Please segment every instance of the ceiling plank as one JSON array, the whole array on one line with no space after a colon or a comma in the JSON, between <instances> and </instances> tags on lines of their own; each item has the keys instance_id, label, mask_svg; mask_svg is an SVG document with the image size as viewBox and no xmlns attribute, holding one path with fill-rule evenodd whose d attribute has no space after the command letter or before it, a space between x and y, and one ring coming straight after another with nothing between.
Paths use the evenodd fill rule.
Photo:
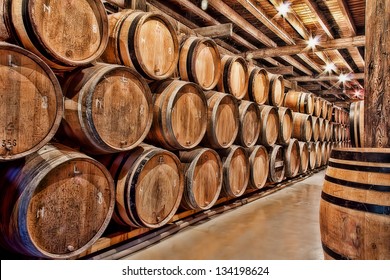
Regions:
<instances>
[{"instance_id":1,"label":"ceiling plank","mask_svg":"<svg viewBox=\"0 0 390 280\"><path fill-rule=\"evenodd\" d=\"M317 77L309 76L305 76L293 77L289 78L290 81L307 82L326 81L337 81L339 80L339 76L331 75L322 75ZM349 79L364 79L364 73L352 73L348 75Z\"/></svg>"},{"instance_id":2,"label":"ceiling plank","mask_svg":"<svg viewBox=\"0 0 390 280\"><path fill-rule=\"evenodd\" d=\"M285 75L293 75L294 71L293 66L284 66L280 67L265 67L264 69L274 74Z\"/></svg>"},{"instance_id":3,"label":"ceiling plank","mask_svg":"<svg viewBox=\"0 0 390 280\"><path fill-rule=\"evenodd\" d=\"M205 37L216 38L231 37L233 34L233 24L231 23L227 23L225 24L221 24L212 26L202 27L194 29L195 33Z\"/></svg>"}]
</instances>

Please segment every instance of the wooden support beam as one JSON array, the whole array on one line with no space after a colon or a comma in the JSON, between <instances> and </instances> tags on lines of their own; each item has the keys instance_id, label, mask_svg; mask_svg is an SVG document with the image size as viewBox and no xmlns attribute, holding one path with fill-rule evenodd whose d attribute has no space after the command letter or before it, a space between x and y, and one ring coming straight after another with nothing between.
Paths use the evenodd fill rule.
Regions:
<instances>
[{"instance_id":1,"label":"wooden support beam","mask_svg":"<svg viewBox=\"0 0 390 280\"><path fill-rule=\"evenodd\" d=\"M132 0L105 0L107 1L102 1L103 3L106 2L114 5L118 7L123 9L127 9L131 8Z\"/></svg>"},{"instance_id":2,"label":"wooden support beam","mask_svg":"<svg viewBox=\"0 0 390 280\"><path fill-rule=\"evenodd\" d=\"M390 148L390 0L371 0L366 2L366 20L365 24L367 40L365 52L366 69L365 84L364 115L364 141L363 146L368 147Z\"/></svg>"},{"instance_id":3,"label":"wooden support beam","mask_svg":"<svg viewBox=\"0 0 390 280\"><path fill-rule=\"evenodd\" d=\"M293 77L289 78L290 81L307 82L329 81L337 81L339 80L339 76L329 75L322 75L320 76L315 77L311 76L307 76ZM363 73L352 73L348 75L348 78L352 80L355 79L363 79L365 78L365 74Z\"/></svg>"},{"instance_id":4,"label":"wooden support beam","mask_svg":"<svg viewBox=\"0 0 390 280\"><path fill-rule=\"evenodd\" d=\"M302 87L309 91L320 91L322 88L323 87L319 84L308 84L306 85L301 85L301 87Z\"/></svg>"},{"instance_id":5,"label":"wooden support beam","mask_svg":"<svg viewBox=\"0 0 390 280\"><path fill-rule=\"evenodd\" d=\"M284 75L293 75L294 71L294 70L293 66L283 66L279 67L267 67L264 69L271 73L275 74Z\"/></svg>"},{"instance_id":6,"label":"wooden support beam","mask_svg":"<svg viewBox=\"0 0 390 280\"><path fill-rule=\"evenodd\" d=\"M260 49L253 51L249 51L245 53L246 57L254 58L275 57L285 55L293 55L303 53L309 53L314 51L310 48L309 48L307 44L299 44L292 46L286 46L274 48L268 48ZM315 52L329 50L343 49L351 47L359 47L365 45L365 36L363 35L361 36L357 36L353 37L336 39L322 42L317 46Z\"/></svg>"},{"instance_id":7,"label":"wooden support beam","mask_svg":"<svg viewBox=\"0 0 390 280\"><path fill-rule=\"evenodd\" d=\"M222 24L211 26L203 27L194 29L194 32L204 37L216 38L231 37L233 34L233 24L231 23L225 23L227 24Z\"/></svg>"},{"instance_id":8,"label":"wooden support beam","mask_svg":"<svg viewBox=\"0 0 390 280\"><path fill-rule=\"evenodd\" d=\"M355 34L357 33L355 24L354 23L353 19L346 2L345 0L337 0L339 6L343 17L342 17L346 23L349 29Z\"/></svg>"}]
</instances>

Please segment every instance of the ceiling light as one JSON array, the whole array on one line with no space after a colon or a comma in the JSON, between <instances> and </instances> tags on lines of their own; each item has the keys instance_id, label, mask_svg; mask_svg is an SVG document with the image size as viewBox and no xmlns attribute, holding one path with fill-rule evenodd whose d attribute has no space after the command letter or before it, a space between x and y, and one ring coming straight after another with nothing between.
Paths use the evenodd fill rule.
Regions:
<instances>
[{"instance_id":1,"label":"ceiling light","mask_svg":"<svg viewBox=\"0 0 390 280\"><path fill-rule=\"evenodd\" d=\"M344 83L348 81L350 81L349 75L348 74L344 74L342 72L339 76L339 82Z\"/></svg>"},{"instance_id":2,"label":"ceiling light","mask_svg":"<svg viewBox=\"0 0 390 280\"><path fill-rule=\"evenodd\" d=\"M330 73L333 71L337 71L335 70L337 69L334 63L330 62L328 62L327 64L326 62L325 68L325 72Z\"/></svg>"},{"instance_id":3,"label":"ceiling light","mask_svg":"<svg viewBox=\"0 0 390 280\"><path fill-rule=\"evenodd\" d=\"M307 42L308 46L312 49L314 49L318 44L319 46L319 37L317 36L313 37L310 37L308 41Z\"/></svg>"},{"instance_id":4,"label":"ceiling light","mask_svg":"<svg viewBox=\"0 0 390 280\"><path fill-rule=\"evenodd\" d=\"M208 0L202 0L201 5L201 9L203 10L207 10L208 6Z\"/></svg>"},{"instance_id":5,"label":"ceiling light","mask_svg":"<svg viewBox=\"0 0 390 280\"><path fill-rule=\"evenodd\" d=\"M280 15L284 16L285 17L286 17L288 12L290 12L290 5L292 5L288 2L282 2L277 8L278 11Z\"/></svg>"}]
</instances>

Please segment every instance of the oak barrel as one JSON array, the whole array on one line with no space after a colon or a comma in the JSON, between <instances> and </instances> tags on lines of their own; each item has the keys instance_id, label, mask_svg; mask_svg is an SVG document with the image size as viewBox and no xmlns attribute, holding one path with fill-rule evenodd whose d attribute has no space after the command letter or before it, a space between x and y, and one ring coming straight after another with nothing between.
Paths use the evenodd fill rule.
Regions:
<instances>
[{"instance_id":1,"label":"oak barrel","mask_svg":"<svg viewBox=\"0 0 390 280\"><path fill-rule=\"evenodd\" d=\"M209 147L217 149L226 148L233 144L237 136L239 128L239 112L237 100L231 95L214 91L210 91L206 93L208 107L207 118L207 128L206 133L201 143Z\"/></svg>"},{"instance_id":2,"label":"oak barrel","mask_svg":"<svg viewBox=\"0 0 390 280\"><path fill-rule=\"evenodd\" d=\"M327 118L330 122L332 120L333 112L333 104L327 101L327 115L326 120Z\"/></svg>"},{"instance_id":3,"label":"oak barrel","mask_svg":"<svg viewBox=\"0 0 390 280\"><path fill-rule=\"evenodd\" d=\"M359 101L351 103L349 117L350 131L351 129L350 136L353 147L364 147L364 101Z\"/></svg>"},{"instance_id":4,"label":"oak barrel","mask_svg":"<svg viewBox=\"0 0 390 280\"><path fill-rule=\"evenodd\" d=\"M322 98L320 98L321 110L321 118L326 119L327 119L328 109L328 101Z\"/></svg>"},{"instance_id":5,"label":"oak barrel","mask_svg":"<svg viewBox=\"0 0 390 280\"><path fill-rule=\"evenodd\" d=\"M124 152L107 156L99 160L106 165L113 177L116 185L116 205L113 217L118 224L129 226L138 227L159 228L168 222L176 212L179 207L183 195L184 185L184 177L180 162L177 156L171 152L154 146L141 144L130 152Z\"/></svg>"},{"instance_id":6,"label":"oak barrel","mask_svg":"<svg viewBox=\"0 0 390 280\"><path fill-rule=\"evenodd\" d=\"M277 183L281 182L284 178L285 174L284 151L282 146L278 145L272 145L274 146L270 147L268 151L269 155L269 166L268 181L273 183Z\"/></svg>"},{"instance_id":7,"label":"oak barrel","mask_svg":"<svg viewBox=\"0 0 390 280\"><path fill-rule=\"evenodd\" d=\"M320 224L321 238L325 259L350 259L354 260L381 259L390 259L390 155L390 149L368 148L349 148L345 149L333 149L326 172L325 179L323 186L320 205Z\"/></svg>"},{"instance_id":8,"label":"oak barrel","mask_svg":"<svg viewBox=\"0 0 390 280\"><path fill-rule=\"evenodd\" d=\"M254 66L256 67L251 67L250 70L248 85L248 96L250 100L260 105L264 104L267 102L268 98L269 87L270 87L269 81L269 77L268 73L265 69L258 67Z\"/></svg>"},{"instance_id":9,"label":"oak barrel","mask_svg":"<svg viewBox=\"0 0 390 280\"><path fill-rule=\"evenodd\" d=\"M291 138L293 126L293 119L292 110L288 108L284 107L278 107L277 110L278 110L279 120L279 128L278 141L276 141L280 144L287 144Z\"/></svg>"},{"instance_id":10,"label":"oak barrel","mask_svg":"<svg viewBox=\"0 0 390 280\"><path fill-rule=\"evenodd\" d=\"M112 216L115 200L114 182L110 174L102 164L91 158L81 153L59 144L48 144L24 160L13 163L0 171L1 186L0 191L0 232L0 238L1 244L11 251L33 257L49 259L65 259L77 256L87 250L104 232Z\"/></svg>"},{"instance_id":11,"label":"oak barrel","mask_svg":"<svg viewBox=\"0 0 390 280\"><path fill-rule=\"evenodd\" d=\"M203 91L200 86L195 83L177 80L166 80L159 83L156 88L152 88L153 96L153 121L151 129L146 138L149 142L154 143L169 150L181 150L194 148L200 143L206 131L207 121L207 100Z\"/></svg>"},{"instance_id":12,"label":"oak barrel","mask_svg":"<svg viewBox=\"0 0 390 280\"><path fill-rule=\"evenodd\" d=\"M314 103L313 116L317 117L321 117L322 108L322 104L320 98L321 97L314 96Z\"/></svg>"},{"instance_id":13,"label":"oak barrel","mask_svg":"<svg viewBox=\"0 0 390 280\"><path fill-rule=\"evenodd\" d=\"M62 129L72 141L76 141L87 153L96 154L112 153L130 150L142 142L150 130L153 116L152 95L147 83L137 72L128 67L118 65L100 64L78 70L68 76L63 83L63 92L66 97L64 117L62 123Z\"/></svg>"},{"instance_id":14,"label":"oak barrel","mask_svg":"<svg viewBox=\"0 0 390 280\"><path fill-rule=\"evenodd\" d=\"M293 126L292 137L297 139L300 141L308 142L312 138L313 130L312 121L312 117L311 115L293 112Z\"/></svg>"},{"instance_id":15,"label":"oak barrel","mask_svg":"<svg viewBox=\"0 0 390 280\"><path fill-rule=\"evenodd\" d=\"M13 30L21 44L27 49L33 52L39 56L51 67L58 70L68 70L72 68L89 64L97 60L106 48L108 41L108 21L106 12L103 3L97 0L64 1L26 0L11 0L10 9Z\"/></svg>"},{"instance_id":16,"label":"oak barrel","mask_svg":"<svg viewBox=\"0 0 390 280\"><path fill-rule=\"evenodd\" d=\"M192 36L185 39L185 41L181 44L178 65L180 76L182 80L193 82L201 86L203 90L212 90L217 84L221 75L221 60L218 48L215 42L210 38L201 38Z\"/></svg>"},{"instance_id":17,"label":"oak barrel","mask_svg":"<svg viewBox=\"0 0 390 280\"><path fill-rule=\"evenodd\" d=\"M315 142L318 141L320 134L320 119L318 117L312 116L312 135L311 140Z\"/></svg>"},{"instance_id":18,"label":"oak barrel","mask_svg":"<svg viewBox=\"0 0 390 280\"><path fill-rule=\"evenodd\" d=\"M306 173L309 167L310 155L309 151L309 147L308 142L299 142L299 154L300 162L299 169L299 173L302 174Z\"/></svg>"},{"instance_id":19,"label":"oak barrel","mask_svg":"<svg viewBox=\"0 0 390 280\"><path fill-rule=\"evenodd\" d=\"M56 77L50 68L36 55L22 48L8 43L0 42L0 122L2 125L0 132L0 162L13 160L24 157L38 150L50 141L58 129L63 115L63 99L60 85Z\"/></svg>"},{"instance_id":20,"label":"oak barrel","mask_svg":"<svg viewBox=\"0 0 390 280\"><path fill-rule=\"evenodd\" d=\"M260 132L261 127L259 119L260 119L260 110L257 104L253 102L249 101L241 100L239 107L239 129L237 137L235 143L244 147L251 147L255 145L258 139Z\"/></svg>"},{"instance_id":21,"label":"oak barrel","mask_svg":"<svg viewBox=\"0 0 390 280\"><path fill-rule=\"evenodd\" d=\"M298 174L300 166L300 150L299 143L297 139L291 138L288 144L284 149L285 174L286 177L290 178L294 177Z\"/></svg>"},{"instance_id":22,"label":"oak barrel","mask_svg":"<svg viewBox=\"0 0 390 280\"><path fill-rule=\"evenodd\" d=\"M316 162L315 167L318 168L322 165L322 142L317 141L316 143L315 141L315 146Z\"/></svg>"},{"instance_id":23,"label":"oak barrel","mask_svg":"<svg viewBox=\"0 0 390 280\"><path fill-rule=\"evenodd\" d=\"M298 112L307 114L312 115L314 110L314 95L311 93L292 90L290 90L284 95L283 106L287 107L291 109L295 112Z\"/></svg>"},{"instance_id":24,"label":"oak barrel","mask_svg":"<svg viewBox=\"0 0 390 280\"><path fill-rule=\"evenodd\" d=\"M141 75L150 80L162 80L170 77L176 71L179 55L179 42L174 28L168 19L163 14L156 12L145 12L133 10L122 10L121 12L115 13L108 16L109 22L109 41L106 49L101 57L102 60L109 63L121 64L135 68Z\"/></svg>"},{"instance_id":25,"label":"oak barrel","mask_svg":"<svg viewBox=\"0 0 390 280\"><path fill-rule=\"evenodd\" d=\"M249 79L248 67L246 61L243 57L238 56L234 56L224 55L221 60L221 66L222 70L221 72L221 76L217 85L218 91L227 93L232 95L236 98L240 100L244 98L247 93L248 87L248 77Z\"/></svg>"},{"instance_id":26,"label":"oak barrel","mask_svg":"<svg viewBox=\"0 0 390 280\"><path fill-rule=\"evenodd\" d=\"M329 120L325 119L324 118L324 123L325 135L325 139L326 141L330 141L332 139L333 127L333 122L332 124Z\"/></svg>"},{"instance_id":27,"label":"oak barrel","mask_svg":"<svg viewBox=\"0 0 390 280\"><path fill-rule=\"evenodd\" d=\"M180 151L179 156L183 166L185 178L183 197L181 201L181 206L185 209L205 210L211 208L217 200L220 194L223 180L222 173L222 162L217 152L208 148L197 148L190 151Z\"/></svg>"},{"instance_id":28,"label":"oak barrel","mask_svg":"<svg viewBox=\"0 0 390 280\"><path fill-rule=\"evenodd\" d=\"M326 137L326 126L325 121L328 121L321 118L318 118L319 128L319 135L318 140L321 141L325 141Z\"/></svg>"},{"instance_id":29,"label":"oak barrel","mask_svg":"<svg viewBox=\"0 0 390 280\"><path fill-rule=\"evenodd\" d=\"M308 146L309 154L309 166L310 170L314 170L316 167L317 158L316 151L315 143L313 142L307 142Z\"/></svg>"},{"instance_id":30,"label":"oak barrel","mask_svg":"<svg viewBox=\"0 0 390 280\"><path fill-rule=\"evenodd\" d=\"M226 197L233 198L239 197L244 194L249 182L250 174L250 164L248 156L244 148L237 145L233 145L228 148L218 151L221 157L223 164L223 184L221 194L222 197Z\"/></svg>"},{"instance_id":31,"label":"oak barrel","mask_svg":"<svg viewBox=\"0 0 390 280\"><path fill-rule=\"evenodd\" d=\"M285 88L283 76L281 75L274 74L270 73L268 73L269 79L269 88L268 99L266 103L267 104L273 106L282 106L283 102Z\"/></svg>"},{"instance_id":32,"label":"oak barrel","mask_svg":"<svg viewBox=\"0 0 390 280\"><path fill-rule=\"evenodd\" d=\"M279 133L279 124L280 124L278 111L277 111L276 107L272 106L264 105L259 105L260 113L260 120L261 126L260 135L258 139L258 144L260 144L268 147L274 145L278 139Z\"/></svg>"},{"instance_id":33,"label":"oak barrel","mask_svg":"<svg viewBox=\"0 0 390 280\"><path fill-rule=\"evenodd\" d=\"M263 187L266 183L269 171L269 157L267 149L263 146L257 145L247 149L247 152L249 156L250 172L250 178L248 187L254 189L259 189Z\"/></svg>"},{"instance_id":34,"label":"oak barrel","mask_svg":"<svg viewBox=\"0 0 390 280\"><path fill-rule=\"evenodd\" d=\"M0 4L0 41L6 41L12 39L11 25L10 20L10 15L8 12L9 1L2 0Z\"/></svg>"}]
</instances>

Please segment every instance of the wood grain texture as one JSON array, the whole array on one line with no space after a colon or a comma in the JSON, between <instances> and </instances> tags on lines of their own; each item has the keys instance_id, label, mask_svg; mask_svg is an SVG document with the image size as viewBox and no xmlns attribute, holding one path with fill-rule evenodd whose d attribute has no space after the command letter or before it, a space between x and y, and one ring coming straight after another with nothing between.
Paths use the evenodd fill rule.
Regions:
<instances>
[{"instance_id":1,"label":"wood grain texture","mask_svg":"<svg viewBox=\"0 0 390 280\"><path fill-rule=\"evenodd\" d=\"M218 48L214 40L207 38L200 38L192 36L184 41L181 45L178 66L181 79L186 81L190 81L200 85L203 90L212 90L217 84L221 75L221 60Z\"/></svg>"},{"instance_id":2,"label":"wood grain texture","mask_svg":"<svg viewBox=\"0 0 390 280\"><path fill-rule=\"evenodd\" d=\"M211 208L217 200L220 194L223 182L222 169L222 162L218 153L211 149L207 148L199 148L189 151L180 151L179 156L184 168L185 181L183 197L180 205L185 209L204 210Z\"/></svg>"},{"instance_id":3,"label":"wood grain texture","mask_svg":"<svg viewBox=\"0 0 390 280\"><path fill-rule=\"evenodd\" d=\"M362 143L365 141L364 137L364 116L365 112L364 105L364 101L359 101L351 103L350 107L349 118L349 123L351 131L350 134L351 139L353 147L361 147L365 144Z\"/></svg>"},{"instance_id":4,"label":"wood grain texture","mask_svg":"<svg viewBox=\"0 0 390 280\"><path fill-rule=\"evenodd\" d=\"M172 150L176 149L181 150L191 149L197 146L201 141L206 132L207 124L207 99L202 89L197 84L190 82L175 80L167 80L157 84L157 89L152 89L154 102L153 117L153 123L147 138L149 142L157 144L167 149Z\"/></svg>"},{"instance_id":5,"label":"wood grain texture","mask_svg":"<svg viewBox=\"0 0 390 280\"><path fill-rule=\"evenodd\" d=\"M269 157L267 149L261 145L257 145L246 149L249 157L250 171L250 178L248 188L255 189L260 189L264 187L267 181L269 170Z\"/></svg>"},{"instance_id":6,"label":"wood grain texture","mask_svg":"<svg viewBox=\"0 0 390 280\"><path fill-rule=\"evenodd\" d=\"M63 114L63 101L62 92L58 81L51 69L38 57L34 54L20 47L6 43L0 42L0 123L3 127L0 131L0 161L7 161L21 158L38 150L51 140L58 128Z\"/></svg>"},{"instance_id":7,"label":"wood grain texture","mask_svg":"<svg viewBox=\"0 0 390 280\"><path fill-rule=\"evenodd\" d=\"M148 85L141 75L130 68L118 65L112 65L100 63L94 66L78 70L67 77L63 82L63 90L65 97L65 111L62 123L62 129L72 142L76 142L87 152L93 154L101 154L126 151L132 149L142 142L150 130L153 116L152 95Z\"/></svg>"},{"instance_id":8,"label":"wood grain texture","mask_svg":"<svg viewBox=\"0 0 390 280\"><path fill-rule=\"evenodd\" d=\"M24 47L40 56L49 65L53 68L59 70L68 70L77 66L86 65L96 60L102 53L106 47L108 40L108 24L107 15L102 2L98 0L94 1L90 0L76 1L50 1L50 4L43 0L32 1L26 0L12 0L11 7L12 24L18 38Z\"/></svg>"},{"instance_id":9,"label":"wood grain texture","mask_svg":"<svg viewBox=\"0 0 390 280\"><path fill-rule=\"evenodd\" d=\"M390 167L390 149L366 148L350 148L346 149L333 149L322 190L322 199L320 205L320 221L321 239L325 249L330 258L357 259L363 260L372 259L390 259L390 245L388 241L390 237L390 218L388 213L390 205L389 189L390 175L388 171Z\"/></svg>"},{"instance_id":10,"label":"wood grain texture","mask_svg":"<svg viewBox=\"0 0 390 280\"><path fill-rule=\"evenodd\" d=\"M110 220L114 209L115 194L113 181L110 174L102 164L85 155L58 144L49 144L27 158L24 162L20 162L2 171L1 179L3 187L0 191L1 206L0 225L2 244L12 251L34 257L52 259L64 259L79 255L86 250L102 235Z\"/></svg>"},{"instance_id":11,"label":"wood grain texture","mask_svg":"<svg viewBox=\"0 0 390 280\"><path fill-rule=\"evenodd\" d=\"M237 137L235 143L244 147L251 147L255 145L257 141L260 134L261 125L260 124L260 111L258 105L255 103L250 101L242 100L239 106L239 129Z\"/></svg>"}]
</instances>

